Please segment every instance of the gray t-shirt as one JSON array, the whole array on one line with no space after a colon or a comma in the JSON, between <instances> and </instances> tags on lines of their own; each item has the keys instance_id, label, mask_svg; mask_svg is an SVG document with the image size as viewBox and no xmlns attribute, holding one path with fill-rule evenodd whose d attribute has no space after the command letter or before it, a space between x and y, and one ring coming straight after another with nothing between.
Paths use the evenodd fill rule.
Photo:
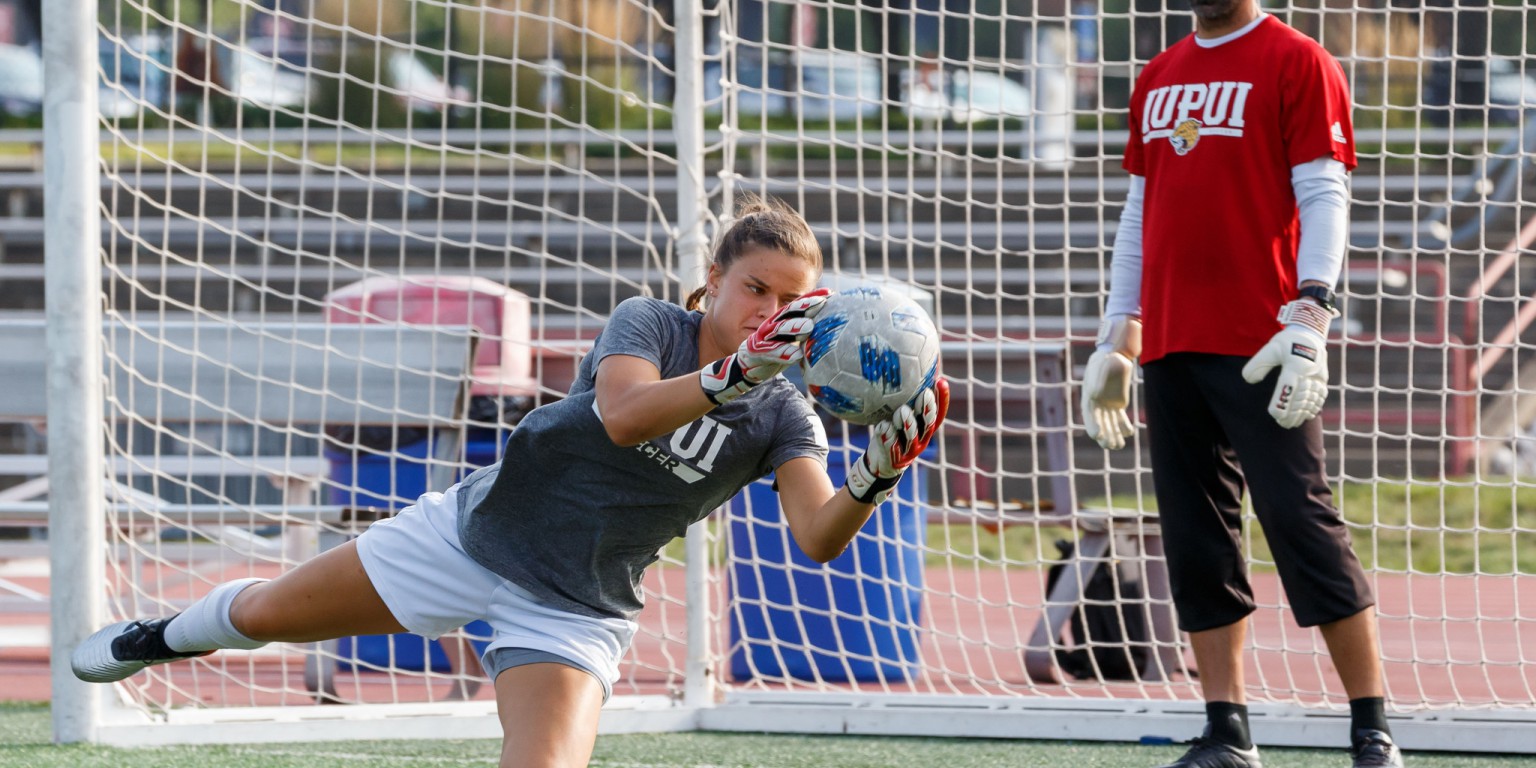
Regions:
<instances>
[{"instance_id":1,"label":"gray t-shirt","mask_svg":"<svg viewBox=\"0 0 1536 768\"><path fill-rule=\"evenodd\" d=\"M597 412L594 387L598 362L613 353L638 357L654 363L664 379L698 370L697 338L701 314L658 300L637 296L621 303L583 361L567 398L529 412L510 435L502 462L471 474L459 487L459 531L464 549L477 562L557 608L584 615L632 618L642 609L640 583L644 569L658 559L662 547L748 485L794 457L813 457L825 465L828 448L825 434L811 404L781 375L676 431L635 447L619 447L608 438Z\"/></svg>"}]
</instances>

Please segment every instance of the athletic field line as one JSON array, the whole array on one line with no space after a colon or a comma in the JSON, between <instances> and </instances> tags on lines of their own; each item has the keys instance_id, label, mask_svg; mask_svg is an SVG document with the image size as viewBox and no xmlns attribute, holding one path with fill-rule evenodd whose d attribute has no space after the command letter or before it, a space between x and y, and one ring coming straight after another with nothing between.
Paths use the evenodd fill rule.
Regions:
<instances>
[{"instance_id":1,"label":"athletic field line","mask_svg":"<svg viewBox=\"0 0 1536 768\"><path fill-rule=\"evenodd\" d=\"M371 753L289 750L271 750L247 748L232 751L242 755L342 760L444 765L494 765L498 762L496 758L460 758ZM617 761L594 758L589 765L593 768L678 768L676 763L661 763ZM690 768L722 768L714 765L699 764Z\"/></svg>"}]
</instances>

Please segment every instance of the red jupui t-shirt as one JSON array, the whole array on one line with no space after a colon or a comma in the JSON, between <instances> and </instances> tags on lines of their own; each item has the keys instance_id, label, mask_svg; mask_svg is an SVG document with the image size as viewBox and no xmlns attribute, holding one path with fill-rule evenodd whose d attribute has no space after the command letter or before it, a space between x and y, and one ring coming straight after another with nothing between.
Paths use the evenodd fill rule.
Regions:
<instances>
[{"instance_id":1,"label":"red jupui t-shirt","mask_svg":"<svg viewBox=\"0 0 1536 768\"><path fill-rule=\"evenodd\" d=\"M1340 64L1316 42L1270 16L1246 34L1213 48L1201 48L1190 35L1154 58L1138 78L1130 103L1130 135L1123 168L1146 179L1143 225L1142 318L1144 325L1142 363L1176 352L1198 352L1249 356L1257 352L1280 328L1275 317L1281 305L1297 297L1298 215L1290 178L1292 166L1328 156L1353 169L1356 164L1348 87Z\"/></svg>"}]
</instances>

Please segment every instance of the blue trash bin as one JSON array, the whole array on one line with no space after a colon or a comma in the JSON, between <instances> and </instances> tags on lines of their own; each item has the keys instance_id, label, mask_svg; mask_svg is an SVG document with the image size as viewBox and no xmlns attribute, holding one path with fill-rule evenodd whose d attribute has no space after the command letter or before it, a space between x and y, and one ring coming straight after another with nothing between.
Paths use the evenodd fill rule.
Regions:
<instances>
[{"instance_id":1,"label":"blue trash bin","mask_svg":"<svg viewBox=\"0 0 1536 768\"><path fill-rule=\"evenodd\" d=\"M327 449L325 453L330 469L329 503L344 506L399 509L414 503L415 499L429 490L447 490L428 487L430 469L428 461L433 441L421 434L405 444L390 447L391 453L356 452ZM351 660L367 665L423 671L429 659L432 672L451 672L451 665L441 645L416 635L402 633L341 638L338 645L339 669L349 670L355 667ZM497 462L499 447L505 433L490 429L468 430L465 447L465 460L472 469ZM491 634L490 626L481 620L464 627L479 654L483 652Z\"/></svg>"},{"instance_id":2,"label":"blue trash bin","mask_svg":"<svg viewBox=\"0 0 1536 768\"><path fill-rule=\"evenodd\" d=\"M823 567L800 552L783 522L777 495L766 481L753 484L727 506L730 539L730 608L731 674L735 680L786 676L804 680L910 682L918 672L926 513L923 473L916 467L905 474L888 501L879 507L846 552ZM845 481L847 463L858 459L867 444L867 434L858 434L846 445L833 443L828 470L835 485ZM934 445L921 458L931 460L938 450Z\"/></svg>"}]
</instances>

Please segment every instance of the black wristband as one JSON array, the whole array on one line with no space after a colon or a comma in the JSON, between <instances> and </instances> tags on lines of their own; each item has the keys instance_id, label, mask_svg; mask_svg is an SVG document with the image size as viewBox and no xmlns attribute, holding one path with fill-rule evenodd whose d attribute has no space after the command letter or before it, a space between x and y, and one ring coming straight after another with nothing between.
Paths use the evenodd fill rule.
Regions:
<instances>
[{"instance_id":1,"label":"black wristband","mask_svg":"<svg viewBox=\"0 0 1536 768\"><path fill-rule=\"evenodd\" d=\"M1313 299L1326 310L1332 311L1336 310L1335 299L1335 293L1324 285L1307 285L1299 288L1299 296Z\"/></svg>"}]
</instances>

